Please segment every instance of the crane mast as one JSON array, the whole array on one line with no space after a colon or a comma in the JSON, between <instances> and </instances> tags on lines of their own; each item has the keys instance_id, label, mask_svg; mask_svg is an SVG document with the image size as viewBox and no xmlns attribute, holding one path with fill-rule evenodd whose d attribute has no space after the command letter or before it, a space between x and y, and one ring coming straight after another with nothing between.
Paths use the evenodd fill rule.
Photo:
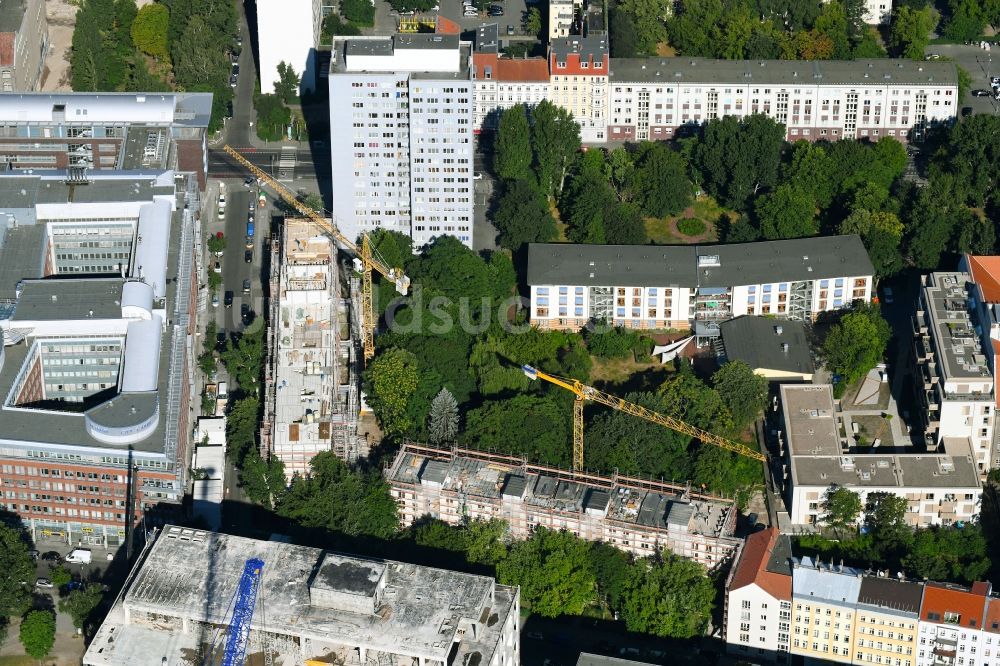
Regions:
<instances>
[{"instance_id":1,"label":"crane mast","mask_svg":"<svg viewBox=\"0 0 1000 666\"><path fill-rule=\"evenodd\" d=\"M227 636L220 666L244 666L253 616L260 584L264 562L258 558L246 559L230 611L227 615L228 621ZM213 647L205 664L216 663L214 655L215 649L213 640Z\"/></svg>"},{"instance_id":2,"label":"crane mast","mask_svg":"<svg viewBox=\"0 0 1000 666\"><path fill-rule=\"evenodd\" d=\"M365 361L374 356L374 335L376 323L373 298L372 271L376 271L395 284L396 291L404 296L408 293L410 281L401 268L390 267L383 259L373 245L367 232L362 234L359 245L342 233L334 223L321 215L312 208L299 201L293 192L267 174L230 146L225 144L223 150L260 181L265 184L286 202L302 215L310 220L343 247L356 255L360 261L362 270L362 343Z\"/></svg>"},{"instance_id":3,"label":"crane mast","mask_svg":"<svg viewBox=\"0 0 1000 666\"><path fill-rule=\"evenodd\" d=\"M574 401L573 446L573 469L580 472L583 468L584 449L583 442L583 404L585 400L599 403L625 413L644 419L680 433L686 434L701 441L765 463L766 456L751 448L719 436L686 423L678 419L659 413L582 383L578 380L560 377L540 371L529 365L522 365L522 372L532 380L541 379L571 392L576 396Z\"/></svg>"}]
</instances>

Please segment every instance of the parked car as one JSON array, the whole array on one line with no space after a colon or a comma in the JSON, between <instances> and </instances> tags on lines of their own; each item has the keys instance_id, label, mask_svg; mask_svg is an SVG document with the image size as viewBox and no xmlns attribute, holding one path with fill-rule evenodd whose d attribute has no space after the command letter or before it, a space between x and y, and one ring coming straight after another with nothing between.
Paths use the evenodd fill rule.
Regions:
<instances>
[{"instance_id":1,"label":"parked car","mask_svg":"<svg viewBox=\"0 0 1000 666\"><path fill-rule=\"evenodd\" d=\"M211 303L213 307L218 307L219 305L219 300L218 295L213 293Z\"/></svg>"},{"instance_id":2,"label":"parked car","mask_svg":"<svg viewBox=\"0 0 1000 666\"><path fill-rule=\"evenodd\" d=\"M216 341L216 350L220 352L224 351L227 345L228 338L227 333L225 329L221 329L217 332ZM230 296L230 302L226 305L231 307L231 300L232 292L227 292Z\"/></svg>"},{"instance_id":3,"label":"parked car","mask_svg":"<svg viewBox=\"0 0 1000 666\"><path fill-rule=\"evenodd\" d=\"M249 324L250 318L250 309L249 304L243 303L241 306L241 319L244 325Z\"/></svg>"},{"instance_id":4,"label":"parked car","mask_svg":"<svg viewBox=\"0 0 1000 666\"><path fill-rule=\"evenodd\" d=\"M238 74L236 70L234 70L230 77L229 81L230 87L235 88L238 82Z\"/></svg>"},{"instance_id":5,"label":"parked car","mask_svg":"<svg viewBox=\"0 0 1000 666\"><path fill-rule=\"evenodd\" d=\"M478 17L479 12L470 6L465 9L463 13L463 17Z\"/></svg>"},{"instance_id":6,"label":"parked car","mask_svg":"<svg viewBox=\"0 0 1000 666\"><path fill-rule=\"evenodd\" d=\"M29 551L29 556L34 560L38 560L40 554L38 550L32 549L30 550Z\"/></svg>"},{"instance_id":7,"label":"parked car","mask_svg":"<svg viewBox=\"0 0 1000 666\"><path fill-rule=\"evenodd\" d=\"M70 582L63 586L62 590L66 591L81 590L85 588L83 582L76 580L71 580Z\"/></svg>"},{"instance_id":8,"label":"parked car","mask_svg":"<svg viewBox=\"0 0 1000 666\"><path fill-rule=\"evenodd\" d=\"M489 6L488 15L492 17L498 17L504 15L504 11L502 7L498 5L494 4Z\"/></svg>"},{"instance_id":9,"label":"parked car","mask_svg":"<svg viewBox=\"0 0 1000 666\"><path fill-rule=\"evenodd\" d=\"M255 180L253 177L248 176L244 179L243 183L246 187L250 187L254 184Z\"/></svg>"},{"instance_id":10,"label":"parked car","mask_svg":"<svg viewBox=\"0 0 1000 666\"><path fill-rule=\"evenodd\" d=\"M224 303L226 308L232 307L233 303L234 295L234 291L225 291L224 298ZM223 344L224 342L224 336L223 338Z\"/></svg>"},{"instance_id":11,"label":"parked car","mask_svg":"<svg viewBox=\"0 0 1000 666\"><path fill-rule=\"evenodd\" d=\"M995 86L1000 85L1000 76L992 76L991 79L991 84Z\"/></svg>"},{"instance_id":12,"label":"parked car","mask_svg":"<svg viewBox=\"0 0 1000 666\"><path fill-rule=\"evenodd\" d=\"M983 97L992 95L991 91L983 89L975 89L971 91L972 95L976 97Z\"/></svg>"},{"instance_id":13,"label":"parked car","mask_svg":"<svg viewBox=\"0 0 1000 666\"><path fill-rule=\"evenodd\" d=\"M40 556L43 561L48 561L59 562L62 560L62 556L58 552L54 551L47 551Z\"/></svg>"},{"instance_id":14,"label":"parked car","mask_svg":"<svg viewBox=\"0 0 1000 666\"><path fill-rule=\"evenodd\" d=\"M885 287L883 290L883 296L885 304L892 304L894 301L894 296L893 291L891 287Z\"/></svg>"},{"instance_id":15,"label":"parked car","mask_svg":"<svg viewBox=\"0 0 1000 666\"><path fill-rule=\"evenodd\" d=\"M252 263L253 259L253 250L246 250L245 253L244 258L246 263Z\"/></svg>"},{"instance_id":16,"label":"parked car","mask_svg":"<svg viewBox=\"0 0 1000 666\"><path fill-rule=\"evenodd\" d=\"M46 578L37 578L35 584L36 587L41 588L50 589L54 587L52 581Z\"/></svg>"},{"instance_id":17,"label":"parked car","mask_svg":"<svg viewBox=\"0 0 1000 666\"><path fill-rule=\"evenodd\" d=\"M87 549L75 548L66 556L65 561L69 563L89 564L92 560L92 551Z\"/></svg>"},{"instance_id":18,"label":"parked car","mask_svg":"<svg viewBox=\"0 0 1000 666\"><path fill-rule=\"evenodd\" d=\"M249 279L244 279L243 282L243 292L248 294L251 290L251 280Z\"/></svg>"},{"instance_id":19,"label":"parked car","mask_svg":"<svg viewBox=\"0 0 1000 666\"><path fill-rule=\"evenodd\" d=\"M222 272L221 262L217 260L214 264L214 270L217 274Z\"/></svg>"},{"instance_id":20,"label":"parked car","mask_svg":"<svg viewBox=\"0 0 1000 666\"><path fill-rule=\"evenodd\" d=\"M507 28L507 35L514 35L515 33L514 26L508 23Z\"/></svg>"}]
</instances>

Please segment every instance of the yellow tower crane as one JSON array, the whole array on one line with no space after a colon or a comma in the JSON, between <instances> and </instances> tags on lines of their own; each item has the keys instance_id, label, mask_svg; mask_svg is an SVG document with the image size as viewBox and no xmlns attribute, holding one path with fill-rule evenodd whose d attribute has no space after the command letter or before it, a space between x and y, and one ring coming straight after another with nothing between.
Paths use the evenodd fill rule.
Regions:
<instances>
[{"instance_id":1,"label":"yellow tower crane","mask_svg":"<svg viewBox=\"0 0 1000 666\"><path fill-rule=\"evenodd\" d=\"M363 354L366 361L374 355L374 334L376 323L373 300L372 273L373 269L394 283L397 292L403 295L407 294L410 281L401 268L392 268L383 259L376 248L372 245L368 234L361 234L360 246L341 232L335 224L318 213L310 207L299 201L293 193L248 160L232 147L226 145L223 150L251 173L261 182L265 184L287 203L318 226L322 231L346 249L354 253L360 261L362 276L362 316Z\"/></svg>"},{"instance_id":2,"label":"yellow tower crane","mask_svg":"<svg viewBox=\"0 0 1000 666\"><path fill-rule=\"evenodd\" d=\"M556 376L540 371L529 365L522 365L522 370L528 378L534 380L541 379L572 392L576 397L574 403L573 438L573 469L580 472L583 468L584 449L583 440L583 404L586 399L638 417L698 439L704 443L716 446L766 463L767 457L758 451L708 432L672 417L661 414L584 384L578 380Z\"/></svg>"}]
</instances>

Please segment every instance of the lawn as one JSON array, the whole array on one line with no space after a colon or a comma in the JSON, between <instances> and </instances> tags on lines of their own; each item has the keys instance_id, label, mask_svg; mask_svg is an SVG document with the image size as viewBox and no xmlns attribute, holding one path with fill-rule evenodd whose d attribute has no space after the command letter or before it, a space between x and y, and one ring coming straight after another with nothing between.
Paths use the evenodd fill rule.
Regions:
<instances>
[{"instance_id":1,"label":"lawn","mask_svg":"<svg viewBox=\"0 0 1000 666\"><path fill-rule=\"evenodd\" d=\"M718 241L718 235L715 225L722 213L733 213L723 208L710 196L703 195L696 198L692 205L677 216L670 216L663 218L646 218L645 223L647 238L652 242L658 244L685 244ZM679 223L682 228L689 225L698 229L692 236L682 233L678 228ZM685 223L684 219L694 221Z\"/></svg>"}]
</instances>

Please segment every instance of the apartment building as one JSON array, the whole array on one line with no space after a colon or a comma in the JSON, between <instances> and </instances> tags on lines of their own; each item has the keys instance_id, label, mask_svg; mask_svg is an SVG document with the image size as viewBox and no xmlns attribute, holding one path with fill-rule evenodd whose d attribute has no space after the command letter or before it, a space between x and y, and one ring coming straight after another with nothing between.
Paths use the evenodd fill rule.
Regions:
<instances>
[{"instance_id":1,"label":"apartment building","mask_svg":"<svg viewBox=\"0 0 1000 666\"><path fill-rule=\"evenodd\" d=\"M352 237L381 228L409 235L419 248L441 235L453 235L471 248L473 232L473 83L471 75L471 43L461 42L457 35L423 34L401 34L390 37L354 38L334 41L329 74L331 126L344 129L331 136L333 199L333 216L343 232Z\"/></svg>"},{"instance_id":2,"label":"apartment building","mask_svg":"<svg viewBox=\"0 0 1000 666\"><path fill-rule=\"evenodd\" d=\"M0 6L0 92L31 92L40 88L45 58L49 45L48 27L44 0L5 0Z\"/></svg>"},{"instance_id":3,"label":"apartment building","mask_svg":"<svg viewBox=\"0 0 1000 666\"><path fill-rule=\"evenodd\" d=\"M988 664L997 659L997 651L1000 647L997 634L997 628L988 623L987 616L998 600L991 598L991 584L987 582L977 582L970 588L947 584L929 582L924 587L919 624L919 641L917 666L975 666L981 663Z\"/></svg>"},{"instance_id":4,"label":"apartment building","mask_svg":"<svg viewBox=\"0 0 1000 666\"><path fill-rule=\"evenodd\" d=\"M853 663L851 650L857 618L857 606L863 572L859 569L815 561L808 557L804 557L797 561L793 560L792 573L792 591L793 615L791 653L808 661L817 660L839 663Z\"/></svg>"},{"instance_id":5,"label":"apartment building","mask_svg":"<svg viewBox=\"0 0 1000 666\"><path fill-rule=\"evenodd\" d=\"M548 19L549 33L548 38L550 43L565 38L582 33L582 29L578 24L578 15L582 10L583 0L550 0L548 8Z\"/></svg>"},{"instance_id":6,"label":"apartment building","mask_svg":"<svg viewBox=\"0 0 1000 666\"><path fill-rule=\"evenodd\" d=\"M789 535L782 535L774 527L749 535L740 547L726 583L723 631L728 653L739 659L759 663L789 664L792 598L791 548Z\"/></svg>"},{"instance_id":7,"label":"apartment building","mask_svg":"<svg viewBox=\"0 0 1000 666\"><path fill-rule=\"evenodd\" d=\"M526 538L538 527L569 531L585 539L604 542L639 556L650 556L664 549L695 561L711 569L731 558L740 542L733 537L737 512L734 501L691 491L690 487L620 476L606 477L530 464L516 458L466 450L443 450L404 444L385 473L399 507L401 522L406 526L427 515L451 524L478 519L504 519L513 538Z\"/></svg>"},{"instance_id":8,"label":"apartment building","mask_svg":"<svg viewBox=\"0 0 1000 666\"><path fill-rule=\"evenodd\" d=\"M263 541L167 525L141 557L131 577L98 630L81 662L87 666L114 666L191 663L192 655L221 654L225 639L213 644L219 628L232 622L232 603L248 560L254 557L262 562L256 612L246 638L246 663L305 664L334 663L346 666L377 664L384 666L462 664L488 666L515 666L521 662L519 588L498 585L493 578L380 559L369 559L273 541Z\"/></svg>"},{"instance_id":9,"label":"apartment building","mask_svg":"<svg viewBox=\"0 0 1000 666\"><path fill-rule=\"evenodd\" d=\"M612 59L608 90L607 141L663 140L673 138L681 127L698 125L723 116L743 117L760 112L785 125L787 140L877 139L888 136L904 142L918 137L930 126L955 119L958 109L958 77L954 63L902 60L816 61L739 61L680 57L665 59Z\"/></svg>"},{"instance_id":10,"label":"apartment building","mask_svg":"<svg viewBox=\"0 0 1000 666\"><path fill-rule=\"evenodd\" d=\"M920 583L894 579L886 575L880 576L867 576L862 579L858 597L857 614L852 652L855 664L868 663L882 664L886 666L914 666L916 662L918 622L924 586Z\"/></svg>"},{"instance_id":11,"label":"apartment building","mask_svg":"<svg viewBox=\"0 0 1000 666\"><path fill-rule=\"evenodd\" d=\"M591 321L605 320L616 326L645 329L694 327L697 336L719 336L718 323L742 315L771 315L809 321L820 313L848 306L854 301L871 299L874 269L859 237L853 235L723 245L625 246L565 244L529 244L527 280L530 288L532 323L538 327L577 330Z\"/></svg>"},{"instance_id":12,"label":"apartment building","mask_svg":"<svg viewBox=\"0 0 1000 666\"><path fill-rule=\"evenodd\" d=\"M256 0L258 56L259 60L260 88L262 93L272 93L279 78L277 68L282 61L290 66L299 75L303 89L313 89L316 78L316 48L320 41L324 4L333 5L323 0L297 0L290 2L283 0Z\"/></svg>"},{"instance_id":13,"label":"apartment building","mask_svg":"<svg viewBox=\"0 0 1000 666\"><path fill-rule=\"evenodd\" d=\"M596 35L589 37L573 36L552 40L549 49L549 98L552 103L569 111L580 126L580 136L583 143L603 143L607 141L608 117L607 107L609 75L609 49L607 35Z\"/></svg>"},{"instance_id":14,"label":"apartment building","mask_svg":"<svg viewBox=\"0 0 1000 666\"><path fill-rule=\"evenodd\" d=\"M200 236L192 210L197 210L197 181L192 173L186 180L171 171L151 174L95 173L85 180L59 173L0 177L0 365L0 504L21 517L35 538L58 538L68 543L121 544L129 524L150 511L178 508L185 490L188 461L189 423L196 299L195 246Z\"/></svg>"},{"instance_id":15,"label":"apartment building","mask_svg":"<svg viewBox=\"0 0 1000 666\"><path fill-rule=\"evenodd\" d=\"M13 170L66 169L103 171L108 170L170 170L196 174L200 189L204 191L207 168L206 132L212 109L212 93L103 93L45 93L0 95L0 162Z\"/></svg>"},{"instance_id":16,"label":"apartment building","mask_svg":"<svg viewBox=\"0 0 1000 666\"><path fill-rule=\"evenodd\" d=\"M350 302L342 298L335 246L309 219L285 218L279 239L273 242L271 260L271 325L268 330L268 359L265 365L265 414L262 424L261 449L282 460L289 481L294 474L305 475L310 471L310 461L317 453L332 450L341 458L352 461L368 453L366 443L358 436L357 423L359 408L357 360L351 335Z\"/></svg>"},{"instance_id":17,"label":"apartment building","mask_svg":"<svg viewBox=\"0 0 1000 666\"><path fill-rule=\"evenodd\" d=\"M524 104L531 107L549 98L549 75L547 59L541 57L525 58L502 57L499 53L499 28L497 24L483 25L477 30L473 58L473 127L475 134L485 130L496 130L500 115L506 110L518 104Z\"/></svg>"},{"instance_id":18,"label":"apartment building","mask_svg":"<svg viewBox=\"0 0 1000 666\"><path fill-rule=\"evenodd\" d=\"M878 452L876 447L859 452L849 444L845 426L835 410L831 385L786 385L780 387L782 424L778 434L779 447L784 460L781 481L786 489L786 501L792 525L814 525L822 522L824 497L834 487L845 487L859 494L863 506L869 493L886 492L907 499L906 522L912 526L945 525L976 519L983 498L979 471L974 463L968 441L960 438L944 438L942 451L921 453Z\"/></svg>"},{"instance_id":19,"label":"apartment building","mask_svg":"<svg viewBox=\"0 0 1000 666\"><path fill-rule=\"evenodd\" d=\"M969 296L968 300L970 320L974 320L978 327L976 331L990 372L993 377L993 392L996 393L996 377L999 365L997 355L1000 351L1000 299L1000 257L988 256L962 255L957 271L968 274L971 279L967 285ZM996 427L992 427L992 450L985 460L988 469L1000 468L1000 432ZM980 413L987 417L987 411L995 412L994 408L987 409L982 403L975 405ZM969 432L978 437L982 430ZM953 428L952 424L948 424L948 429ZM985 443L980 441L980 448Z\"/></svg>"},{"instance_id":20,"label":"apartment building","mask_svg":"<svg viewBox=\"0 0 1000 666\"><path fill-rule=\"evenodd\" d=\"M916 410L929 448L940 449L948 439L965 441L971 447L977 468L983 477L1000 462L995 430L996 400L994 375L1000 344L990 338L996 316L991 309L982 307L970 274L963 272L939 272L922 276L919 303L913 318L913 355L918 376L913 388L921 408Z\"/></svg>"}]
</instances>

